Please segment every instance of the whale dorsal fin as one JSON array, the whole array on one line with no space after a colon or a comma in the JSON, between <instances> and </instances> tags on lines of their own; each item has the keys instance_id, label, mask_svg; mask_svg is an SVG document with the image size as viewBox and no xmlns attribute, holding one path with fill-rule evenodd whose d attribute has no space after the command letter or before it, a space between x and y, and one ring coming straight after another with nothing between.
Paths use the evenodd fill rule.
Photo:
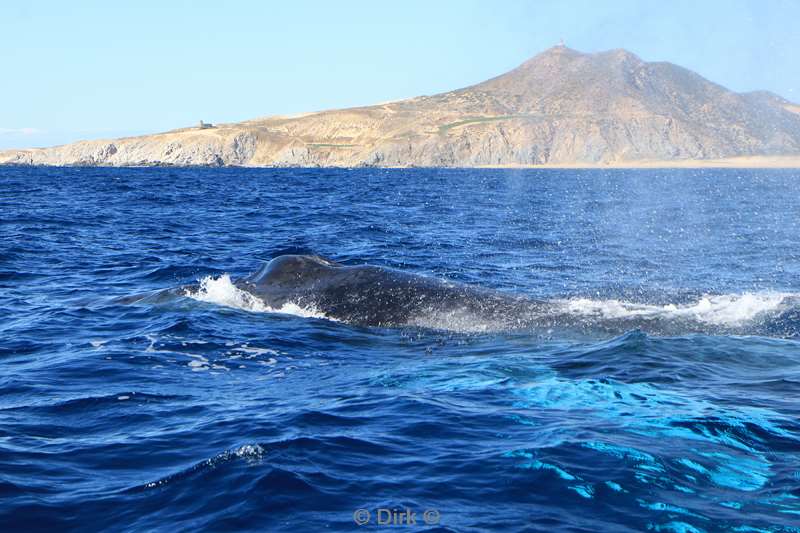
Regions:
<instances>
[{"instance_id":1,"label":"whale dorsal fin","mask_svg":"<svg viewBox=\"0 0 800 533\"><path fill-rule=\"evenodd\" d=\"M245 282L259 285L266 284L284 283L288 280L296 280L310 276L317 276L319 271L326 268L334 268L343 266L337 262L315 254L311 255L295 255L289 254L275 257L267 263L262 265L257 271L244 278Z\"/></svg>"}]
</instances>

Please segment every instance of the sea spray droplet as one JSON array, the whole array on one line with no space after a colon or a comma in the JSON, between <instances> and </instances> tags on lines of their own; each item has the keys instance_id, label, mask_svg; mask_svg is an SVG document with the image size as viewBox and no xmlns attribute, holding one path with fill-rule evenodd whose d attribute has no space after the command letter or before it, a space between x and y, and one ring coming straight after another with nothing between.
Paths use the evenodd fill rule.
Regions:
<instances>
[{"instance_id":1,"label":"sea spray droplet","mask_svg":"<svg viewBox=\"0 0 800 533\"><path fill-rule=\"evenodd\" d=\"M232 281L229 274L223 274L217 277L207 275L200 282L196 290L186 289L185 296L200 301L240 309L247 311L288 314L306 318L316 318L334 320L315 309L302 307L292 302L288 302L279 308L273 308L267 305L259 298L237 287Z\"/></svg>"},{"instance_id":2,"label":"sea spray droplet","mask_svg":"<svg viewBox=\"0 0 800 533\"><path fill-rule=\"evenodd\" d=\"M185 295L196 300L255 312L265 312L272 311L260 299L240 289L233 284L229 274L223 274L217 277L211 276L204 277L200 282L197 290L187 289Z\"/></svg>"}]
</instances>

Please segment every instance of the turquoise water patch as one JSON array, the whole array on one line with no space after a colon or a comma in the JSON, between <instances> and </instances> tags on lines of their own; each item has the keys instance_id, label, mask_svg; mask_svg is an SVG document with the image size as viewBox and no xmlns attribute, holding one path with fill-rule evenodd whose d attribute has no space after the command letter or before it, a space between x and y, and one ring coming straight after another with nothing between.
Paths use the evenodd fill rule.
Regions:
<instances>
[{"instance_id":1,"label":"turquoise water patch","mask_svg":"<svg viewBox=\"0 0 800 533\"><path fill-rule=\"evenodd\" d=\"M663 524L648 524L648 530L659 532L678 533L705 533L705 529L700 529L687 523L674 521Z\"/></svg>"},{"instance_id":2,"label":"turquoise water patch","mask_svg":"<svg viewBox=\"0 0 800 533\"><path fill-rule=\"evenodd\" d=\"M588 442L582 444L583 447L595 450L612 455L618 458L627 458L638 462L651 463L655 463L655 458L651 455L633 448L614 445L603 442L594 441Z\"/></svg>"},{"instance_id":3,"label":"turquoise water patch","mask_svg":"<svg viewBox=\"0 0 800 533\"><path fill-rule=\"evenodd\" d=\"M656 511L672 513L681 514L698 518L707 519L707 518L692 512L685 508L667 503L659 502L648 502L638 498L637 501L641 507Z\"/></svg>"},{"instance_id":4,"label":"turquoise water patch","mask_svg":"<svg viewBox=\"0 0 800 533\"><path fill-rule=\"evenodd\" d=\"M704 467L698 463L689 459L683 458L677 460L678 462L702 474L708 474L708 470Z\"/></svg>"},{"instance_id":5,"label":"turquoise water patch","mask_svg":"<svg viewBox=\"0 0 800 533\"><path fill-rule=\"evenodd\" d=\"M726 507L734 509L741 509L742 505L742 504L738 502L728 501L727 501L720 502L720 505Z\"/></svg>"},{"instance_id":6,"label":"turquoise water patch","mask_svg":"<svg viewBox=\"0 0 800 533\"><path fill-rule=\"evenodd\" d=\"M594 488L590 485L574 485L567 487L574 491L582 497L588 499L594 498Z\"/></svg>"},{"instance_id":7,"label":"turquoise water patch","mask_svg":"<svg viewBox=\"0 0 800 533\"><path fill-rule=\"evenodd\" d=\"M549 470L554 472L562 479L570 481L575 480L576 477L557 466L552 464L546 463L534 458L534 454L523 450L513 450L515 451L505 453L503 457L509 457L522 458L527 460L515 465L519 468L522 468L536 470Z\"/></svg>"},{"instance_id":8,"label":"turquoise water patch","mask_svg":"<svg viewBox=\"0 0 800 533\"><path fill-rule=\"evenodd\" d=\"M701 456L717 461L715 468L708 473L712 482L718 485L743 491L753 491L763 487L769 478L770 464L759 454L752 458L735 456L719 452L702 452Z\"/></svg>"},{"instance_id":9,"label":"turquoise water patch","mask_svg":"<svg viewBox=\"0 0 800 533\"><path fill-rule=\"evenodd\" d=\"M531 410L530 418L541 426L546 427L550 419L558 413L567 420L581 412L584 419L589 412L605 428L612 427L631 436L630 440L640 442L639 446L619 445L600 440L591 440L580 443L582 447L633 463L636 478L640 483L669 482L664 465L656 456L669 457L670 450L681 441L693 441L695 450L706 465L696 459L680 458L675 463L702 475L717 486L744 491L754 491L764 486L769 479L772 465L754 446L760 441L748 428L748 424L758 424L765 431L776 426L767 419L779 416L762 409L749 408L744 412L722 409L707 401L665 390L647 383L628 384L610 380L565 380L555 376L518 387L514 392L521 399L514 403L515 408ZM684 478L697 483L697 476L686 473ZM697 443L704 443L705 450L697 452ZM685 494L694 490L684 486ZM712 411L715 417L707 418Z\"/></svg>"}]
</instances>

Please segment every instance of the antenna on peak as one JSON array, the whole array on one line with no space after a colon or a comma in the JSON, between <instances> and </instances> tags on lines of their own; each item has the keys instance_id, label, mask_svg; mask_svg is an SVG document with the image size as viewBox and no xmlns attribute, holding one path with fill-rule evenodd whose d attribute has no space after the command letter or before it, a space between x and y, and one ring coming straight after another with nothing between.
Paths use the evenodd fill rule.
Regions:
<instances>
[{"instance_id":1,"label":"antenna on peak","mask_svg":"<svg viewBox=\"0 0 800 533\"><path fill-rule=\"evenodd\" d=\"M557 46L561 47L565 47L565 43L563 38L561 38Z\"/></svg>"}]
</instances>

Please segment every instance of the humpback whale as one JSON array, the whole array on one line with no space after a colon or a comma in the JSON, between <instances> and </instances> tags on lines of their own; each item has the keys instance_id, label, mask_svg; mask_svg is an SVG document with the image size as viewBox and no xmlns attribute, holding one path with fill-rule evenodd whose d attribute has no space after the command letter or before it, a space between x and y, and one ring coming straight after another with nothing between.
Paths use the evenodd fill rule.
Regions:
<instances>
[{"instance_id":1,"label":"humpback whale","mask_svg":"<svg viewBox=\"0 0 800 533\"><path fill-rule=\"evenodd\" d=\"M474 317L503 320L509 317L529 316L541 304L530 299L444 280L373 265L344 265L316 255L283 255L275 258L254 273L236 281L237 287L259 298L269 307L280 308L289 303L318 311L330 318L357 325L388 327L425 324L425 317L450 315L463 317L467 320Z\"/></svg>"},{"instance_id":2,"label":"humpback whale","mask_svg":"<svg viewBox=\"0 0 800 533\"><path fill-rule=\"evenodd\" d=\"M617 300L568 299L560 298L541 300L375 265L346 265L315 255L281 255L273 259L252 274L233 280L226 274L216 279L210 276L195 284L114 298L115 302L127 304L164 304L185 297L253 310L296 313L298 307L308 316L327 318L358 326L399 327L408 326L462 332L485 332L519 330L550 336L556 330L577 336L615 335L634 329L656 335L681 335L696 333L764 335L796 338L798 334L796 326L800 299L796 295L779 293L760 297L769 299L767 309L753 308L753 294L710 296L675 304L625 302ZM748 314L741 318L728 316L730 306L743 307ZM222 281L222 286L210 292L207 283Z\"/></svg>"}]
</instances>

